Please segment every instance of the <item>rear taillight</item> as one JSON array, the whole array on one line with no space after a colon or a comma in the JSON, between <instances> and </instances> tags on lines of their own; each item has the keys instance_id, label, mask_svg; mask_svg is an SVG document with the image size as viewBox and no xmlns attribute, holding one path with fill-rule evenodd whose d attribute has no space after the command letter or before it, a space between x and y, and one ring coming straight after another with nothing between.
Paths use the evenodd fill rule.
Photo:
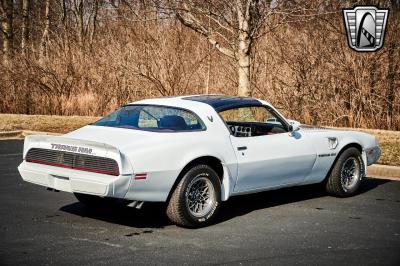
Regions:
<instances>
[{"instance_id":1,"label":"rear taillight","mask_svg":"<svg viewBox=\"0 0 400 266\"><path fill-rule=\"evenodd\" d=\"M119 169L118 165L116 161L110 158L100 157L96 156L73 153L69 152L49 150L49 149L32 148L28 152L26 156L26 161L28 162L48 165L65 168L98 173L116 176L120 175L119 174Z\"/></svg>"}]
</instances>

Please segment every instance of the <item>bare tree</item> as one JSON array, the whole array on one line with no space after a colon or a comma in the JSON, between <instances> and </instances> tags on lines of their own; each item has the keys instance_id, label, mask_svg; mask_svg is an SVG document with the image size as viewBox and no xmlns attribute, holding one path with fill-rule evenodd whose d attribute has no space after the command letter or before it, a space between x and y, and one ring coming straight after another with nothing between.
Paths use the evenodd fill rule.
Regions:
<instances>
[{"instance_id":1,"label":"bare tree","mask_svg":"<svg viewBox=\"0 0 400 266\"><path fill-rule=\"evenodd\" d=\"M251 86L251 54L255 41L269 31L284 23L293 15L298 15L304 9L299 9L293 8L288 12L282 9L278 12L278 1L243 0L229 1L225 0L219 1L197 1L181 0L172 8L175 12L176 16L181 23L204 36L218 51L234 60L237 70L237 79L238 89L237 94L241 96L247 96L252 93ZM209 22L211 20L211 28Z\"/></svg>"},{"instance_id":2,"label":"bare tree","mask_svg":"<svg viewBox=\"0 0 400 266\"><path fill-rule=\"evenodd\" d=\"M40 51L40 58L42 59L47 53L47 48L49 40L50 24L50 0L46 0L45 3L45 20L43 32L41 40Z\"/></svg>"},{"instance_id":3,"label":"bare tree","mask_svg":"<svg viewBox=\"0 0 400 266\"><path fill-rule=\"evenodd\" d=\"M399 31L394 29L398 29L400 25L400 19L392 21L392 28L390 28L391 32L394 36L390 41L388 45L388 70L387 74L388 80L388 85L386 94L387 106L387 120L388 128L391 128L394 122L395 99L398 94L399 88L396 84L396 76L400 75L398 68L399 68L399 64L398 60L400 53L400 46L398 41L400 36ZM393 16L400 16L400 3L392 4L392 10Z\"/></svg>"},{"instance_id":4,"label":"bare tree","mask_svg":"<svg viewBox=\"0 0 400 266\"><path fill-rule=\"evenodd\" d=\"M191 1L180 1L178 5L174 7L178 19L181 23L204 36L218 51L232 59L237 63L238 79L238 94L243 96L250 95L250 51L252 43L251 29L253 25L250 23L250 18L254 11L250 8L257 9L259 5L255 5L256 1L246 1L247 3L238 0L235 4L227 3L222 2L220 6L210 1L206 3L195 3ZM211 20L216 29L213 29L210 25Z\"/></svg>"},{"instance_id":5,"label":"bare tree","mask_svg":"<svg viewBox=\"0 0 400 266\"><path fill-rule=\"evenodd\" d=\"M22 28L21 48L23 55L25 55L27 47L29 35L29 16L30 0L22 0L22 24L21 28Z\"/></svg>"},{"instance_id":6,"label":"bare tree","mask_svg":"<svg viewBox=\"0 0 400 266\"><path fill-rule=\"evenodd\" d=\"M136 57L131 59L132 62L130 71L139 77L162 95L164 96L184 94L188 90L189 84L194 74L198 71L199 67L208 56L206 55L200 56L191 55L192 59L189 65L186 59L190 53L190 45L182 34L189 31L178 23L180 22L175 22L172 24L177 24L177 27L166 28L154 22L152 30L148 29L144 38L138 38L134 46L145 52L136 54Z\"/></svg>"},{"instance_id":7,"label":"bare tree","mask_svg":"<svg viewBox=\"0 0 400 266\"><path fill-rule=\"evenodd\" d=\"M0 0L0 49L10 56L7 64L0 62L0 112L11 113L79 115L102 115L125 103L144 98L167 95L197 94L206 92L235 95L239 89L239 74L243 77L245 86L240 87L241 94L267 99L289 117L305 123L312 123L320 125L365 127L400 130L400 64L399 27L400 23L399 0L381 1L379 6L390 8L384 47L375 53L357 53L348 47L341 8L353 6L354 2L335 0L286 1L278 0L170 0L45 0L41 1L19 0ZM11 29L15 39L5 39L4 29ZM16 51L26 47L25 57L19 56ZM29 1L29 11L22 6ZM11 24L6 12L11 10Z\"/></svg>"},{"instance_id":8,"label":"bare tree","mask_svg":"<svg viewBox=\"0 0 400 266\"><path fill-rule=\"evenodd\" d=\"M96 32L97 24L97 20L99 5L99 0L95 0L92 5L92 10L90 18L91 18L91 27L89 43L91 43L90 44L91 49L94 41L94 39Z\"/></svg>"},{"instance_id":9,"label":"bare tree","mask_svg":"<svg viewBox=\"0 0 400 266\"><path fill-rule=\"evenodd\" d=\"M93 0L89 1L81 0L73 1L72 10L74 17L76 25L77 30L76 31L78 42L81 48L84 48L86 45L87 40L91 48L95 34L97 25L97 20L99 5L100 0Z\"/></svg>"},{"instance_id":10,"label":"bare tree","mask_svg":"<svg viewBox=\"0 0 400 266\"><path fill-rule=\"evenodd\" d=\"M8 62L13 52L13 0L1 0L0 5L1 30L3 37L3 44L4 62Z\"/></svg>"}]
</instances>

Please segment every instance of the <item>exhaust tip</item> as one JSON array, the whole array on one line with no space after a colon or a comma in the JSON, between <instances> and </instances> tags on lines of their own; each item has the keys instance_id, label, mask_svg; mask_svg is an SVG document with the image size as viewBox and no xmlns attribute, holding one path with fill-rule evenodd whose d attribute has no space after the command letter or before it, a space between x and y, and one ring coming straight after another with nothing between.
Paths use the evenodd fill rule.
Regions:
<instances>
[{"instance_id":1,"label":"exhaust tip","mask_svg":"<svg viewBox=\"0 0 400 266\"><path fill-rule=\"evenodd\" d=\"M133 201L126 206L131 207L138 209L141 209L143 205L144 202L142 201Z\"/></svg>"}]
</instances>

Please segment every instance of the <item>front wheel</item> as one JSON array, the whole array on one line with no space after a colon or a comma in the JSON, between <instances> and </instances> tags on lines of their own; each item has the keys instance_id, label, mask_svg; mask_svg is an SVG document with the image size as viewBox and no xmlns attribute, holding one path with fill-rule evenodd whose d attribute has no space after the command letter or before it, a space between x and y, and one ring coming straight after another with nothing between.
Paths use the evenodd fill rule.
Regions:
<instances>
[{"instance_id":1,"label":"front wheel","mask_svg":"<svg viewBox=\"0 0 400 266\"><path fill-rule=\"evenodd\" d=\"M365 172L364 169L364 164L360 153L358 149L352 147L345 150L340 156L336 162L327 180L326 185L326 189L328 193L337 196L342 197L346 197L354 195L358 190Z\"/></svg>"},{"instance_id":2,"label":"front wheel","mask_svg":"<svg viewBox=\"0 0 400 266\"><path fill-rule=\"evenodd\" d=\"M219 177L213 169L207 165L197 165L186 172L175 189L169 201L167 209L167 215L171 221L180 226L189 227L199 227L207 225L215 217L220 205L220 200L221 190Z\"/></svg>"}]
</instances>

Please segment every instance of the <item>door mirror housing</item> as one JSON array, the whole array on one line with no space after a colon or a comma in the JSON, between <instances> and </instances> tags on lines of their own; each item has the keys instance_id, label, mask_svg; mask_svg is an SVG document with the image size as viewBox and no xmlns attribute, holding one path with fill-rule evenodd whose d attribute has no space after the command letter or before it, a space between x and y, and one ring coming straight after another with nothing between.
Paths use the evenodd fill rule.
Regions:
<instances>
[{"instance_id":1,"label":"door mirror housing","mask_svg":"<svg viewBox=\"0 0 400 266\"><path fill-rule=\"evenodd\" d=\"M298 131L300 128L301 123L295 120L288 120L289 124L289 131L291 132Z\"/></svg>"}]
</instances>

